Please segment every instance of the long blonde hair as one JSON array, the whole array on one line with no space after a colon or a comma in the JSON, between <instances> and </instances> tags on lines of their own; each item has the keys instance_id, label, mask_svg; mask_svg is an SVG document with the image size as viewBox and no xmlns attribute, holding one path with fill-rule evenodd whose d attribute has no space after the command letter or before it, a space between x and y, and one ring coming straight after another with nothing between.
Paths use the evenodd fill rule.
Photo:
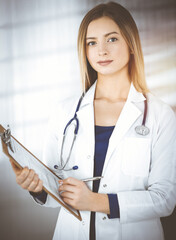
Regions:
<instances>
[{"instance_id":1,"label":"long blonde hair","mask_svg":"<svg viewBox=\"0 0 176 240\"><path fill-rule=\"evenodd\" d=\"M87 28L91 21L98 19L105 16L111 18L119 26L121 33L129 47L129 51L133 54L130 54L129 67L129 71L130 79L133 83L135 88L140 92L145 93L149 91L146 84L144 69L144 62L141 44L137 27L135 22L128 10L119 4L114 2L110 2L105 4L100 4L95 7L88 12L83 19L80 25L77 44L78 50L78 54L80 66L80 70L83 90L84 94L93 84L97 78L97 72L92 68L87 59L86 54L86 40Z\"/></svg>"}]
</instances>

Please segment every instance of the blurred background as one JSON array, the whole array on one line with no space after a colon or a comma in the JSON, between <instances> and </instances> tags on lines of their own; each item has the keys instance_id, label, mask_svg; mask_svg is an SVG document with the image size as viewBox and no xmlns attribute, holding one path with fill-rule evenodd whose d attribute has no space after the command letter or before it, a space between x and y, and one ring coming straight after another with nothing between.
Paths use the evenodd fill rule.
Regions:
<instances>
[{"instance_id":1,"label":"blurred background","mask_svg":"<svg viewBox=\"0 0 176 240\"><path fill-rule=\"evenodd\" d=\"M29 0L0 0L0 124L6 127L9 123L12 130L12 134L24 145L40 159L42 155L42 149L45 138L45 132L49 115L53 107L58 101L81 92L81 88L76 44L79 25L86 12L97 4L107 2L102 0ZM151 92L170 105L176 113L176 5L174 0L120 0L115 2L120 3L130 11L136 22L140 33L144 56L147 83ZM47 209L39 206L30 198L29 193L23 190L16 184L14 175L12 171L8 160L3 153L0 144L0 239L5 240L13 239L24 240L32 239L35 240L41 239L46 240L52 239L54 229L58 212L58 209ZM176 232L175 228L176 220L175 211L172 216L162 219L166 240L176 239Z\"/></svg>"}]
</instances>

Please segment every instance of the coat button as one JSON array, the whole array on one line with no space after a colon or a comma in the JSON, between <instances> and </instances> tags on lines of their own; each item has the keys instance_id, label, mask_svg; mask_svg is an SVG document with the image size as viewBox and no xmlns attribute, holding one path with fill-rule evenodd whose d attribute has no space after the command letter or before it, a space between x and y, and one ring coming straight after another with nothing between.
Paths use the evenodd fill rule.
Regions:
<instances>
[{"instance_id":1,"label":"coat button","mask_svg":"<svg viewBox=\"0 0 176 240\"><path fill-rule=\"evenodd\" d=\"M106 217L105 216L101 219L106 220Z\"/></svg>"},{"instance_id":2,"label":"coat button","mask_svg":"<svg viewBox=\"0 0 176 240\"><path fill-rule=\"evenodd\" d=\"M87 159L90 159L92 157L89 155L88 154Z\"/></svg>"},{"instance_id":3,"label":"coat button","mask_svg":"<svg viewBox=\"0 0 176 240\"><path fill-rule=\"evenodd\" d=\"M104 184L103 186L104 188L107 187L107 184Z\"/></svg>"},{"instance_id":4,"label":"coat button","mask_svg":"<svg viewBox=\"0 0 176 240\"><path fill-rule=\"evenodd\" d=\"M86 222L82 221L82 225L85 225L85 223Z\"/></svg>"}]
</instances>

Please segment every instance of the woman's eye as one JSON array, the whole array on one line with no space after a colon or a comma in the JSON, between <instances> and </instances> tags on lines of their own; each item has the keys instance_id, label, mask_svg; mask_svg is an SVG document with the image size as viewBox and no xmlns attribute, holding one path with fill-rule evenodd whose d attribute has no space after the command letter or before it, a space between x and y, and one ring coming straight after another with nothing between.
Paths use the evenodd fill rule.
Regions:
<instances>
[{"instance_id":1,"label":"woman's eye","mask_svg":"<svg viewBox=\"0 0 176 240\"><path fill-rule=\"evenodd\" d=\"M96 44L96 42L92 41L87 43L88 46L92 46Z\"/></svg>"},{"instance_id":2,"label":"woman's eye","mask_svg":"<svg viewBox=\"0 0 176 240\"><path fill-rule=\"evenodd\" d=\"M117 38L111 38L107 41L109 42L113 42L117 41Z\"/></svg>"}]
</instances>

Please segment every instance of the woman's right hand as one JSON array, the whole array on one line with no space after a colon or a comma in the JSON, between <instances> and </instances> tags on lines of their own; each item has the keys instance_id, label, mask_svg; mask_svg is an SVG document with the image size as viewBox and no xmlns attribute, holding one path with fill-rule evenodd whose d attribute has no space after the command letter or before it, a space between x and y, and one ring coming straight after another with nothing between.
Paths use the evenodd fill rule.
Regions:
<instances>
[{"instance_id":1,"label":"woman's right hand","mask_svg":"<svg viewBox=\"0 0 176 240\"><path fill-rule=\"evenodd\" d=\"M26 167L22 169L18 168L12 160L10 158L10 162L12 166L14 172L16 176L16 181L22 188L27 190L31 192L39 193L42 192L43 184L42 180L40 180L38 176L33 169L29 169Z\"/></svg>"}]
</instances>

